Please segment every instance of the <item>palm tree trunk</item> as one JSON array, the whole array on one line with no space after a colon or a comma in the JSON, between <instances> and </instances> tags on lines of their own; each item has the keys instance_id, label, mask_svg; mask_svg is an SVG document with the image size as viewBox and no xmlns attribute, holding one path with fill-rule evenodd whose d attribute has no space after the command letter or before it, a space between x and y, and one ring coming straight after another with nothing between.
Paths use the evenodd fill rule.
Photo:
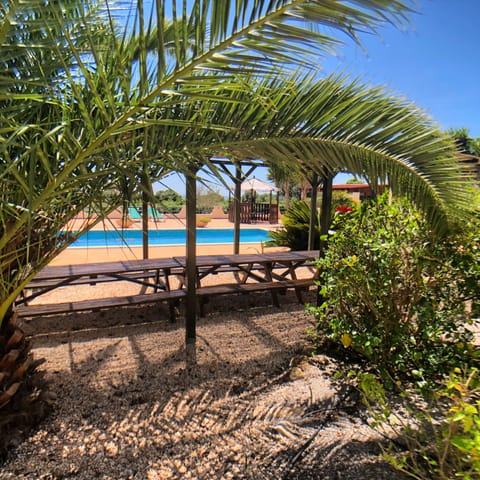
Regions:
<instances>
[{"instance_id":1,"label":"palm tree trunk","mask_svg":"<svg viewBox=\"0 0 480 480\"><path fill-rule=\"evenodd\" d=\"M284 186L285 196L285 209L288 209L290 205L290 179L287 177L285 180Z\"/></svg>"},{"instance_id":2,"label":"palm tree trunk","mask_svg":"<svg viewBox=\"0 0 480 480\"><path fill-rule=\"evenodd\" d=\"M48 398L44 391L44 383L42 377L36 372L37 366L43 361L34 361L30 345L22 329L18 326L16 315L9 310L0 327L0 457L4 454L6 449L17 443L30 427L36 424L45 416L49 402Z\"/></svg>"}]
</instances>

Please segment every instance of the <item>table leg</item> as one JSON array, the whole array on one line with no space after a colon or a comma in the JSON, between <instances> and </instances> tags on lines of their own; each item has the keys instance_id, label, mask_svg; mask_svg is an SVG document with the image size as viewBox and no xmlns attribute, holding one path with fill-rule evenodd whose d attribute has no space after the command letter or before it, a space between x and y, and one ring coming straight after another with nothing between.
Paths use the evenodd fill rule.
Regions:
<instances>
[{"instance_id":1,"label":"table leg","mask_svg":"<svg viewBox=\"0 0 480 480\"><path fill-rule=\"evenodd\" d=\"M291 279L295 281L297 278L295 268L296 268L291 262L288 269L289 269ZM300 288L296 286L295 291L296 295L299 302L303 304L303 300Z\"/></svg>"},{"instance_id":2,"label":"table leg","mask_svg":"<svg viewBox=\"0 0 480 480\"><path fill-rule=\"evenodd\" d=\"M205 312L204 306L206 302L207 304L208 298L196 297L198 298L199 316L204 318ZM201 285L200 272L197 266L196 279L196 287L201 289Z\"/></svg>"},{"instance_id":3,"label":"table leg","mask_svg":"<svg viewBox=\"0 0 480 480\"><path fill-rule=\"evenodd\" d=\"M253 264L248 264L248 266L242 271L233 271L233 275L238 284L245 284L248 278L253 267Z\"/></svg>"},{"instance_id":4,"label":"table leg","mask_svg":"<svg viewBox=\"0 0 480 480\"><path fill-rule=\"evenodd\" d=\"M157 269L155 274L154 283L154 292L155 294L158 290L158 286L160 281L160 269ZM168 281L167 278L165 283L167 284Z\"/></svg>"},{"instance_id":5,"label":"table leg","mask_svg":"<svg viewBox=\"0 0 480 480\"><path fill-rule=\"evenodd\" d=\"M265 264L265 277L268 282L272 282L273 281L272 272L273 267L273 263L269 262ZM272 302L274 306L279 307L279 302L277 293L275 289L272 289L271 292Z\"/></svg>"},{"instance_id":6,"label":"table leg","mask_svg":"<svg viewBox=\"0 0 480 480\"><path fill-rule=\"evenodd\" d=\"M169 310L169 314L170 322L173 323L176 321L176 309L175 311L177 300L170 299L168 300ZM170 268L165 268L164 270L165 282L164 280L165 287L165 291L171 291L170 282L169 278L171 273L171 272Z\"/></svg>"}]
</instances>

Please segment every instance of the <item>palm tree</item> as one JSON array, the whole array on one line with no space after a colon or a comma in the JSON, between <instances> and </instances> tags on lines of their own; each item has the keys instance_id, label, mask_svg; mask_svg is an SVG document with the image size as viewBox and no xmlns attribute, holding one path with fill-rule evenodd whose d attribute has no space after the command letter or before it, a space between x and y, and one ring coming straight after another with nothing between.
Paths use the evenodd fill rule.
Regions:
<instances>
[{"instance_id":1,"label":"palm tree","mask_svg":"<svg viewBox=\"0 0 480 480\"><path fill-rule=\"evenodd\" d=\"M117 186L139 175L155 178L172 168L190 173L208 161L209 154L221 151L233 156L259 155L274 164L277 160L293 166L299 159L315 168L322 161L333 167L347 159L359 169L382 174L380 155L372 153L354 162L348 154L353 145L338 145L329 137L317 142L308 137L295 116L301 112L292 105L280 116L268 118L273 113L242 110L239 103L254 94L249 76L278 70L280 65L308 65L312 55L324 55L340 44L339 36L345 34L356 39L357 31L374 31L386 21L397 25L405 22L409 2L397 0L317 1L281 0L274 2L263 0L236 1L235 8L223 0L183 1L177 11L177 1L156 0L152 12L148 15L141 0L133 8L134 18L121 32L110 9L101 9L94 0L54 2L9 0L0 7L0 56L4 72L0 88L1 113L0 144L0 263L1 269L0 342L0 438L8 442L8 433L22 415L19 392L31 394L24 375L31 370L26 345L19 329L14 325L12 304L30 279L72 241L123 201ZM66 223L84 209L99 215L91 218L78 232L65 231ZM241 125L258 121L271 142ZM268 121L286 122L290 113L292 120L284 125L289 138L282 142L280 123L268 128ZM326 144L337 160L315 160L314 156L325 152ZM256 94L262 105L284 107L281 99L267 98L266 103ZM320 119L311 114L304 117L320 130ZM330 136L340 129L337 120L330 121ZM143 149L142 143L157 142L157 148ZM229 124L229 117L240 112L244 116ZM392 172L409 179L400 166ZM240 141L248 136L255 141L250 146ZM167 33L167 16L175 27ZM329 35L321 31L320 26L329 26ZM411 141L411 148L424 146ZM375 128L370 127L370 135L375 136ZM155 46L155 55L147 53Z\"/></svg>"},{"instance_id":2,"label":"palm tree","mask_svg":"<svg viewBox=\"0 0 480 480\"><path fill-rule=\"evenodd\" d=\"M446 132L454 138L456 144L460 152L471 155L480 156L480 138L475 139L471 137L467 128L458 128L456 129L450 129Z\"/></svg>"},{"instance_id":3,"label":"palm tree","mask_svg":"<svg viewBox=\"0 0 480 480\"><path fill-rule=\"evenodd\" d=\"M269 167L267 179L273 181L275 185L283 190L285 197L285 208L288 209L290 205L290 191L292 184L297 184L296 178L292 178L292 176L296 177L296 175L287 168L284 167L280 164L276 164Z\"/></svg>"}]
</instances>

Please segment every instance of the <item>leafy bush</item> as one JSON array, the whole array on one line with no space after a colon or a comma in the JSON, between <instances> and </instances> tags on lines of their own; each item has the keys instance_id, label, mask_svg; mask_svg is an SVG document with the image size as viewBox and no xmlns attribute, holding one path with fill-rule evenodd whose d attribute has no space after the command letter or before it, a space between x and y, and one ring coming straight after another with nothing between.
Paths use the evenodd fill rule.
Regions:
<instances>
[{"instance_id":1,"label":"leafy bush","mask_svg":"<svg viewBox=\"0 0 480 480\"><path fill-rule=\"evenodd\" d=\"M282 217L281 220L285 228L275 231L269 232L269 236L273 239L266 244L272 246L287 246L294 250L306 250L308 246L310 215L311 210L310 206L307 202L293 199L290 206ZM339 208L344 207L352 208L356 205L352 196L346 192L342 191L334 191L332 197L332 214ZM313 249L318 249L320 233L319 224L319 211L315 218L315 239Z\"/></svg>"},{"instance_id":2,"label":"leafy bush","mask_svg":"<svg viewBox=\"0 0 480 480\"><path fill-rule=\"evenodd\" d=\"M304 201L293 200L290 206L283 216L281 220L285 228L275 231L270 231L269 236L274 240L267 242L267 246L287 246L294 250L306 250L308 247L308 242L310 215L310 206ZM319 242L319 220L318 215L315 218L315 240L314 248L318 248Z\"/></svg>"},{"instance_id":3,"label":"leafy bush","mask_svg":"<svg viewBox=\"0 0 480 480\"><path fill-rule=\"evenodd\" d=\"M358 354L376 368L387 388L405 380L414 380L419 387L430 386L444 374L469 361L475 353L470 344L471 333L467 328L470 316L464 303L469 299L478 306L479 265L480 256L478 239L472 233L443 239L434 238L420 215L405 201L399 200L389 204L387 196L382 196L376 204L364 204L353 212L336 215L333 227L336 233L331 236L325 257L319 261L322 305L311 309L317 318L317 342L329 339Z\"/></svg>"},{"instance_id":4,"label":"leafy bush","mask_svg":"<svg viewBox=\"0 0 480 480\"><path fill-rule=\"evenodd\" d=\"M411 424L399 423L397 416L385 420L403 442L403 448L392 442L384 457L397 469L416 479L435 479L446 480L456 478L467 480L480 479L480 383L478 377L478 370L474 369L465 375L457 368L434 397L421 408L417 407L410 410ZM418 429L413 425L421 425Z\"/></svg>"},{"instance_id":5,"label":"leafy bush","mask_svg":"<svg viewBox=\"0 0 480 480\"><path fill-rule=\"evenodd\" d=\"M332 213L334 213L339 207L344 206L354 208L358 203L358 201L354 199L354 198L349 192L342 190L334 190L332 193Z\"/></svg>"}]
</instances>

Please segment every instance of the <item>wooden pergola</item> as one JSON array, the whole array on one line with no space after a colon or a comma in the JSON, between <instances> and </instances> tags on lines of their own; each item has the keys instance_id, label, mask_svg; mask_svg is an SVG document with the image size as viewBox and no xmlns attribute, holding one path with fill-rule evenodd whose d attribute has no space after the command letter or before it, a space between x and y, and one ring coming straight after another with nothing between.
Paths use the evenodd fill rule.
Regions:
<instances>
[{"instance_id":1,"label":"wooden pergola","mask_svg":"<svg viewBox=\"0 0 480 480\"><path fill-rule=\"evenodd\" d=\"M186 173L186 268L186 303L185 326L186 358L188 364L193 365L196 361L196 325L198 313L198 308L196 290L196 198L197 168L193 168L190 172ZM240 246L241 200L241 184L258 166L266 166L262 160L239 160L231 161L227 159L213 159L209 161L233 182L234 186L233 204L234 236L233 253L238 255ZM322 193L322 211L320 221L320 234L323 238L328 232L331 219L332 184L335 173L326 171L321 175L312 172L309 181L315 193L319 185L323 184ZM317 207L317 196L312 194L308 249L313 249L315 230L314 226ZM320 243L319 255L322 256L326 243L323 239ZM234 165L234 174L230 171L228 167Z\"/></svg>"}]
</instances>

